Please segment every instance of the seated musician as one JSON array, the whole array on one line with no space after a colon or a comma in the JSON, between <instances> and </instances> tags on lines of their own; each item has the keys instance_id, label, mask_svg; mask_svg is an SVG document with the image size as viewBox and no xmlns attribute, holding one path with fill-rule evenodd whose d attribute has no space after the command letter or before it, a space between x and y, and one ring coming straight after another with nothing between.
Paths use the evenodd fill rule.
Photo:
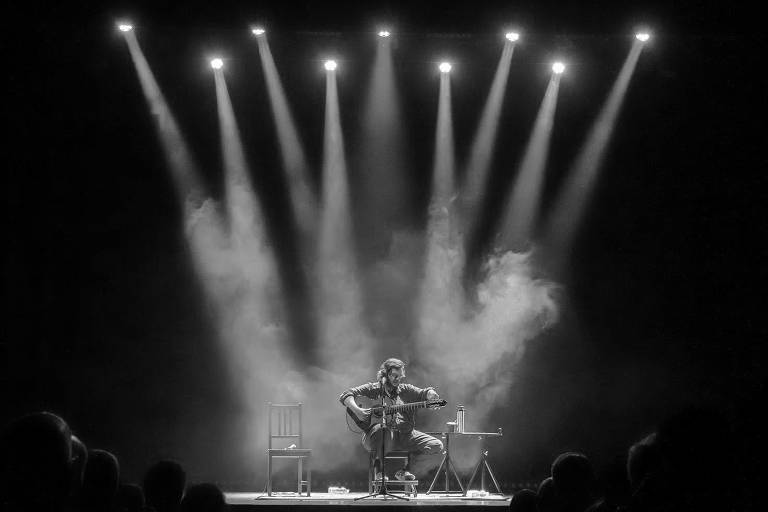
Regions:
<instances>
[{"instance_id":1,"label":"seated musician","mask_svg":"<svg viewBox=\"0 0 768 512\"><path fill-rule=\"evenodd\" d=\"M405 378L405 362L391 357L383 362L377 374L377 381L348 389L340 395L340 400L361 422L367 422L372 409L360 407L355 401L355 397L367 397L372 404L379 403L383 392L385 405L398 405L439 399L438 393L432 387L422 388L402 382ZM399 480L414 480L415 476L410 470L417 472L427 471L440 462L434 458L442 453L443 445L439 439L414 429L416 409L407 408L387 418L387 424L390 428L385 439L384 452L396 451L407 451L411 454L408 466L397 471L394 476ZM381 478L381 423L373 422L373 427L365 428L362 437L362 443L366 450L375 453L376 480Z\"/></svg>"}]
</instances>

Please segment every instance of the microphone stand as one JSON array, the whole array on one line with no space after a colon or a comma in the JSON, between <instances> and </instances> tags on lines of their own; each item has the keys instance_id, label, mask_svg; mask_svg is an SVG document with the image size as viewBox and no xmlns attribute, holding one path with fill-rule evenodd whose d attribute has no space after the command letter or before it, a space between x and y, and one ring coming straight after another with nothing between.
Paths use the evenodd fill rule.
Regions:
<instances>
[{"instance_id":1,"label":"microphone stand","mask_svg":"<svg viewBox=\"0 0 768 512\"><path fill-rule=\"evenodd\" d=\"M356 501L379 496L396 498L400 500L409 501L409 498L388 492L385 482L384 462L385 456L385 437L389 428L387 424L384 399L385 393L386 377L383 377L380 382L380 398L382 410L381 435L381 447L379 463L380 463L380 480L378 486L378 491L375 489L373 493L360 497L356 498L352 501Z\"/></svg>"}]
</instances>

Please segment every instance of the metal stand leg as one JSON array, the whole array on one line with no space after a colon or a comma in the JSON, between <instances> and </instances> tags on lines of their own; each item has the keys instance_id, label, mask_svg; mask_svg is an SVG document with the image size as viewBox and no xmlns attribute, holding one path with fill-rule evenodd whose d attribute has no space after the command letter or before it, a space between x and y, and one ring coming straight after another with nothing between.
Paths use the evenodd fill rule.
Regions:
<instances>
[{"instance_id":1,"label":"metal stand leg","mask_svg":"<svg viewBox=\"0 0 768 512\"><path fill-rule=\"evenodd\" d=\"M450 436L446 435L445 452L440 465L437 470L428 490L425 494L429 495L432 491L440 475L441 471L444 471L445 485L444 493L450 493L450 474L452 473L458 483L463 495L466 495L466 492L452 462L450 457L449 444Z\"/></svg>"},{"instance_id":2,"label":"metal stand leg","mask_svg":"<svg viewBox=\"0 0 768 512\"><path fill-rule=\"evenodd\" d=\"M473 471L472 475L467 485L467 490L469 490L478 472L480 471L481 491L485 491L485 470L487 470L496 489L496 493L501 493L500 487L495 477L487 460L488 450L484 448L481 452L481 457Z\"/></svg>"}]
</instances>

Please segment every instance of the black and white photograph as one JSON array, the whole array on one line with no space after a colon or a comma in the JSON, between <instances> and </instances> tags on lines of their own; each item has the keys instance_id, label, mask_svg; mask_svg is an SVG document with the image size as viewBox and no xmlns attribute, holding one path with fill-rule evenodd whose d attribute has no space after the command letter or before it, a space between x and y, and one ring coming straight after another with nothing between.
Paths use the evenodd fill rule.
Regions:
<instances>
[{"instance_id":1,"label":"black and white photograph","mask_svg":"<svg viewBox=\"0 0 768 512\"><path fill-rule=\"evenodd\" d=\"M726 2L578 2L275 0L106 2L24 2L9 7L5 106L3 316L0 344L0 510L11 512L333 512L374 511L461 512L750 512L764 510L766 369L767 201L765 30L757 13Z\"/></svg>"}]
</instances>

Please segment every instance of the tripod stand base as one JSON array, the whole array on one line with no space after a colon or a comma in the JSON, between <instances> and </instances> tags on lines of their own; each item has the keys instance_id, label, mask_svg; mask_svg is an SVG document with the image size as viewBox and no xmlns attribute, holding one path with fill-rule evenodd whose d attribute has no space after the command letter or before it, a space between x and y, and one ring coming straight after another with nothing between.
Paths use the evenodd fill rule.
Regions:
<instances>
[{"instance_id":1,"label":"tripod stand base","mask_svg":"<svg viewBox=\"0 0 768 512\"><path fill-rule=\"evenodd\" d=\"M374 486L375 491L366 496L355 498L354 501L371 497L382 496L386 496L407 501L409 498L392 493L387 490L388 486L396 485L400 485L404 487L404 493L415 498L418 494L417 488L418 480L386 480L383 484L379 481L374 482Z\"/></svg>"},{"instance_id":2,"label":"tripod stand base","mask_svg":"<svg viewBox=\"0 0 768 512\"><path fill-rule=\"evenodd\" d=\"M497 493L501 493L500 487L495 477L487 460L488 451L484 449L481 453L481 457L478 463L474 469L466 488L465 495L469 492L469 489L474 481L479 470L480 475L481 487L481 492L490 492L485 490L485 469L491 478Z\"/></svg>"}]
</instances>

